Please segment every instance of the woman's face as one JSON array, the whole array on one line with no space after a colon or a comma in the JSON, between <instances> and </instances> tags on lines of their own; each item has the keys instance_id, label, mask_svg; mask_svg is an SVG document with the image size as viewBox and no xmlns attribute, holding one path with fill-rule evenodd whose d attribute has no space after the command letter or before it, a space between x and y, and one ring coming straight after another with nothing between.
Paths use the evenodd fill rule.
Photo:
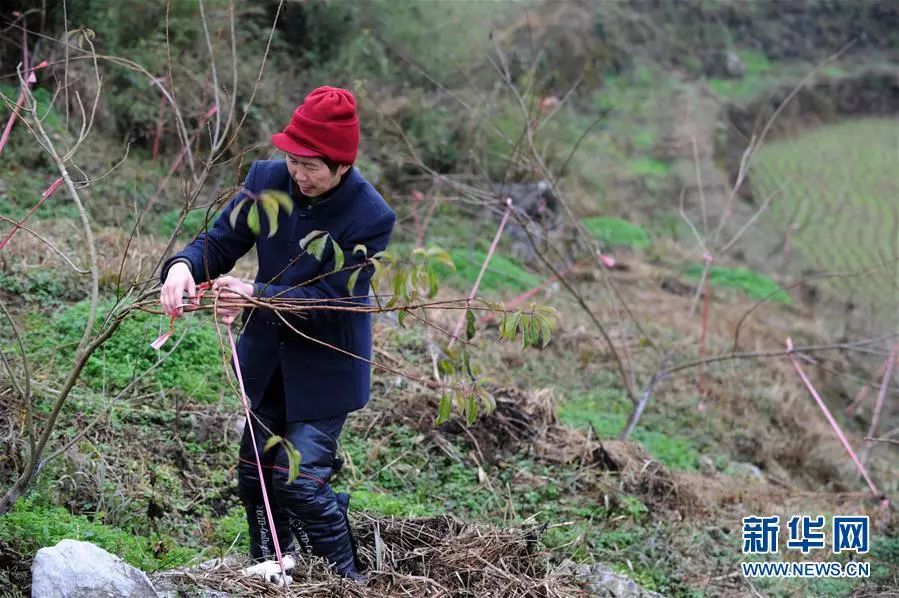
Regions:
<instances>
[{"instance_id":1,"label":"woman's face","mask_svg":"<svg viewBox=\"0 0 899 598\"><path fill-rule=\"evenodd\" d=\"M320 158L299 156L292 154L287 154L286 160L288 171L302 194L308 197L317 197L322 195L337 186L342 176L350 167L346 165L339 165L334 173L329 168Z\"/></svg>"}]
</instances>

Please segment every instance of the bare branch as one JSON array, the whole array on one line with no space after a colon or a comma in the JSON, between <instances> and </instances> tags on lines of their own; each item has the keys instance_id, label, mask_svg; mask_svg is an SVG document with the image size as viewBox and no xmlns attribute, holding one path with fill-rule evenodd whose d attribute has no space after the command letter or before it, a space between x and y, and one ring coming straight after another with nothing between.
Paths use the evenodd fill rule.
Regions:
<instances>
[{"instance_id":1,"label":"bare branch","mask_svg":"<svg viewBox=\"0 0 899 598\"><path fill-rule=\"evenodd\" d=\"M37 131L39 138L53 160L63 179L71 197L77 208L81 222L85 243L89 252L91 278L90 307L84 332L78 347L79 354L86 347L93 331L99 297L99 261L90 221L83 204L68 171L65 161L57 152L50 137L44 128L40 118L30 119ZM25 84L24 78L20 71L20 80L31 108L34 110L37 104L35 98Z\"/></svg>"},{"instance_id":2,"label":"bare branch","mask_svg":"<svg viewBox=\"0 0 899 598\"><path fill-rule=\"evenodd\" d=\"M78 268L63 252L50 241L43 236L27 226L0 214L0 220L13 224L18 228L30 234L42 242L65 261L72 269L74 271L80 274L87 274L91 271Z\"/></svg>"},{"instance_id":3,"label":"bare branch","mask_svg":"<svg viewBox=\"0 0 899 598\"><path fill-rule=\"evenodd\" d=\"M28 365L27 353L20 333L16 324L3 301L0 299L0 308L10 325L16 342L21 353L23 369L23 384L20 385L12 368L4 352L0 349L0 357L9 375L9 379L15 387L21 398L25 409L26 427L26 432L29 442L30 454L34 454L36 439L35 435L31 385L31 377Z\"/></svg>"}]
</instances>

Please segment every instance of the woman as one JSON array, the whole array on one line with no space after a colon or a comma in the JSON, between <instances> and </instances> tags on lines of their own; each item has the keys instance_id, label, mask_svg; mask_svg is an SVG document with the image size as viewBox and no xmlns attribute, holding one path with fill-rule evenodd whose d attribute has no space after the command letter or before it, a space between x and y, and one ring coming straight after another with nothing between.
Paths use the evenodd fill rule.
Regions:
<instances>
[{"instance_id":1,"label":"woman","mask_svg":"<svg viewBox=\"0 0 899 598\"><path fill-rule=\"evenodd\" d=\"M354 97L348 90L321 86L307 96L283 131L272 136L273 145L285 152L286 159L253 162L242 190L228 204L211 228L163 264L161 301L166 313L180 317L185 294L196 300L196 283L212 280L214 289L250 297L295 299L345 305L348 300L366 304L372 267L363 265L352 290L347 288L352 273L367 259L356 246L364 245L368 257L386 248L396 217L379 194L354 166L359 144L359 126ZM337 440L349 412L362 408L369 400L371 345L370 314L332 309L306 310L303 317L289 317L290 327L270 310L258 308L244 311L244 329L236 349L257 431L266 428L290 441L303 457L297 479L288 482L288 458L281 445L263 454L266 432L256 436L269 496L274 496L275 531L281 546L326 557L341 576L360 580L346 511L348 495L335 495L328 483L337 462ZM271 533L267 524L252 443L247 426L241 442L238 470L239 495L246 508L253 559L269 560L275 552ZM279 210L276 230L262 217L255 235L247 223L247 202L239 203L268 189L286 192L293 203L291 210ZM300 249L300 241L314 230L325 231L342 249L346 263L335 271L335 253L329 242L320 260ZM253 284L225 275L254 244L258 254L258 272ZM221 309L218 315L229 325L238 314L238 309ZM232 227L232 210L240 209Z\"/></svg>"}]
</instances>

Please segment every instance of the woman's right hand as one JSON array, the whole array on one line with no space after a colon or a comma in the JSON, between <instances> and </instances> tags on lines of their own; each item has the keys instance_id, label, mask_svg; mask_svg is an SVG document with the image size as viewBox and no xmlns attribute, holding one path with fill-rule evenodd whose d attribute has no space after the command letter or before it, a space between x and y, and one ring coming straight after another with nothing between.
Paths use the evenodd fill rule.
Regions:
<instances>
[{"instance_id":1,"label":"woman's right hand","mask_svg":"<svg viewBox=\"0 0 899 598\"><path fill-rule=\"evenodd\" d=\"M189 266L184 262L178 262L171 266L161 290L160 301L164 310L167 315L172 315L176 318L181 317L183 313L184 295L187 294L189 303L198 304L198 299L196 295L196 286Z\"/></svg>"}]
</instances>

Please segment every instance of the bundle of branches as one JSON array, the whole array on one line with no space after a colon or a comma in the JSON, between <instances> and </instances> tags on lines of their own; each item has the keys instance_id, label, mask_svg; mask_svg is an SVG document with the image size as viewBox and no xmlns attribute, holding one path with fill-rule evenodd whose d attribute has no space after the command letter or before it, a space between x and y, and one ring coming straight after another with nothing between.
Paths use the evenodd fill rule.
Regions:
<instances>
[{"instance_id":1,"label":"bundle of branches","mask_svg":"<svg viewBox=\"0 0 899 598\"><path fill-rule=\"evenodd\" d=\"M629 493L638 495L648 505L655 509L669 510L684 506L691 506L696 499L677 484L677 476L655 459L638 443L618 440L606 440L601 443L599 458L603 468L616 473L624 490Z\"/></svg>"},{"instance_id":2,"label":"bundle of branches","mask_svg":"<svg viewBox=\"0 0 899 598\"><path fill-rule=\"evenodd\" d=\"M592 464L601 460L600 445L590 433L562 425L556 417L557 398L551 389L539 389L528 391L514 387L498 387L487 384L486 389L495 400L495 408L471 425L455 418L434 428L433 415L436 411L439 397L421 393L410 393L391 397L391 404L386 413L388 420L412 426L442 445L441 436L454 439L477 451L485 462L494 463L502 456L524 450L538 458L553 463L573 463Z\"/></svg>"},{"instance_id":3,"label":"bundle of branches","mask_svg":"<svg viewBox=\"0 0 899 598\"><path fill-rule=\"evenodd\" d=\"M169 572L157 576L156 585L178 591L199 586L238 595L271 596L351 596L355 597L446 596L556 597L577 595L580 591L571 576L549 568L538 543L541 526L528 526L512 529L499 529L484 525L465 524L449 516L414 519L385 519L362 515L355 525L360 560L371 573L369 583L364 586L346 581L333 574L321 560L302 560L292 572L293 582L286 590L253 578L244 577L239 569L247 564L241 561L218 562L195 569Z\"/></svg>"}]
</instances>

